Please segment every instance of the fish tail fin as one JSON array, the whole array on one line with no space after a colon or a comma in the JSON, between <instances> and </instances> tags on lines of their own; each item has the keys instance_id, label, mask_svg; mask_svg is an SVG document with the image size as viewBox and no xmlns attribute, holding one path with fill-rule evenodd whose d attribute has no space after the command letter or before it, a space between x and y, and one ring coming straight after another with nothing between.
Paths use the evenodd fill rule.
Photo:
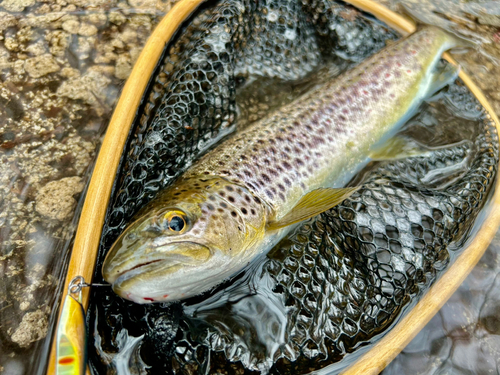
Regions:
<instances>
[{"instance_id":1,"label":"fish tail fin","mask_svg":"<svg viewBox=\"0 0 500 375\"><path fill-rule=\"evenodd\" d=\"M435 53L431 71L429 73L426 97L429 98L446 86L454 82L457 78L461 69L459 65L455 63L446 63L441 60L443 53L459 46L464 45L464 42L458 37L440 28L433 26L425 26L419 31L428 35L432 35L434 53Z\"/></svg>"},{"instance_id":2,"label":"fish tail fin","mask_svg":"<svg viewBox=\"0 0 500 375\"><path fill-rule=\"evenodd\" d=\"M458 34L458 33L449 30L439 29L445 34L446 42L446 47L445 51L451 51L452 53L459 52L470 49L475 49L476 45L473 40L469 39L464 36Z\"/></svg>"},{"instance_id":3,"label":"fish tail fin","mask_svg":"<svg viewBox=\"0 0 500 375\"><path fill-rule=\"evenodd\" d=\"M444 48L443 52L450 50L454 52L458 50L462 51L470 48L474 49L477 48L477 43L475 42L473 37L464 35L458 30L453 30L455 25L451 23L441 23L439 27L434 25L436 19L429 18L425 14L416 12L407 5L405 4L400 4L404 15L413 20L417 25L417 31L424 28L429 28L437 30L443 37L445 39L443 44Z\"/></svg>"},{"instance_id":4,"label":"fish tail fin","mask_svg":"<svg viewBox=\"0 0 500 375\"><path fill-rule=\"evenodd\" d=\"M447 51L450 51L454 53L457 51L461 51L477 47L476 46L475 43L471 40L467 38L452 31L444 29L443 28L431 25L421 25L417 31L424 29L432 30L433 33L437 34L440 41L441 49L441 54Z\"/></svg>"}]
</instances>

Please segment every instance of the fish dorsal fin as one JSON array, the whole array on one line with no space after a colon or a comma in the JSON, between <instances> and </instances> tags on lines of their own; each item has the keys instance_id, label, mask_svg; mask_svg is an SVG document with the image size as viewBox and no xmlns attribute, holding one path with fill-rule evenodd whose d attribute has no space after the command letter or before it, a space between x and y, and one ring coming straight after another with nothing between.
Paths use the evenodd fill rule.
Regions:
<instances>
[{"instance_id":1,"label":"fish dorsal fin","mask_svg":"<svg viewBox=\"0 0 500 375\"><path fill-rule=\"evenodd\" d=\"M308 219L321 213L339 204L360 188L358 187L347 187L345 188L319 188L312 191L303 196L294 208L282 218L276 221L269 222L267 226L267 230L276 230L299 222Z\"/></svg>"}]
</instances>

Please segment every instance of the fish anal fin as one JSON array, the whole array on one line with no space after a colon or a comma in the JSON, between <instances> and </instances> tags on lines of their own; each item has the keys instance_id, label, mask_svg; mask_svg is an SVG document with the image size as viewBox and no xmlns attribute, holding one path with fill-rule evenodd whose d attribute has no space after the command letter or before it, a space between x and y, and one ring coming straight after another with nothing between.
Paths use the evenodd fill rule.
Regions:
<instances>
[{"instance_id":1,"label":"fish anal fin","mask_svg":"<svg viewBox=\"0 0 500 375\"><path fill-rule=\"evenodd\" d=\"M379 147L377 147L370 151L369 157L373 160L378 161L393 160L402 159L410 157L422 156L429 155L431 151L429 148L423 146L412 139L401 135L396 135L388 140Z\"/></svg>"},{"instance_id":2,"label":"fish anal fin","mask_svg":"<svg viewBox=\"0 0 500 375\"><path fill-rule=\"evenodd\" d=\"M435 94L447 85L453 83L457 78L461 69L459 65L454 65L450 63L445 62L441 62L436 66L431 78L427 91L426 97L429 98Z\"/></svg>"},{"instance_id":3,"label":"fish anal fin","mask_svg":"<svg viewBox=\"0 0 500 375\"><path fill-rule=\"evenodd\" d=\"M303 196L297 204L292 210L279 220L268 223L267 230L276 230L299 222L308 219L321 213L339 204L360 188L358 187L348 187L344 188L322 188L316 189Z\"/></svg>"}]
</instances>

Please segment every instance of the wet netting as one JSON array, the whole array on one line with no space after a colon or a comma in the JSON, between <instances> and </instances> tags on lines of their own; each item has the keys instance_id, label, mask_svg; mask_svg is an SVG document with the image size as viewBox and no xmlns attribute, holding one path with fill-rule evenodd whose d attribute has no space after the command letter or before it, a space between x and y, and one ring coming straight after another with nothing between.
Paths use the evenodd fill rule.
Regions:
<instances>
[{"instance_id":1,"label":"wet netting","mask_svg":"<svg viewBox=\"0 0 500 375\"><path fill-rule=\"evenodd\" d=\"M425 145L428 151L421 156L370 164L354 181L362 188L339 206L303 224L267 254L212 291L180 303L140 305L120 299L108 288L93 289L89 313L90 341L90 366L95 374L122 373L145 374L250 374L257 373L290 374L306 373L327 367L333 372L340 370L388 330L402 314L409 310L453 260L473 234L476 221L493 185L498 159L498 139L493 122L459 80L425 104L404 129L404 135ZM202 153L231 131L242 127L369 56L399 36L384 24L344 3L327 0L304 0L234 1L207 2L184 26L165 50L130 134L107 214L94 281L102 281L101 268L106 252L135 213L162 189L170 184Z\"/></svg>"}]
</instances>

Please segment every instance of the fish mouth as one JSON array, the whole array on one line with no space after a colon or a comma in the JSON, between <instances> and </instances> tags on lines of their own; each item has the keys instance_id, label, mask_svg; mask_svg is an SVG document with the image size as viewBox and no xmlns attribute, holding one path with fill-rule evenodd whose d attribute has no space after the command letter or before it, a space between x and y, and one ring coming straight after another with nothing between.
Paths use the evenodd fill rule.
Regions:
<instances>
[{"instance_id":1,"label":"fish mouth","mask_svg":"<svg viewBox=\"0 0 500 375\"><path fill-rule=\"evenodd\" d=\"M145 259L136 258L119 264L113 264L113 259L106 259L103 268L103 275L105 280L112 284L119 284L126 280L149 273L154 273L158 272L167 273L173 268L177 266L195 266L209 259L212 255L210 250L207 246L197 243L189 241L175 242L158 248ZM133 253L135 249L128 249Z\"/></svg>"},{"instance_id":2,"label":"fish mouth","mask_svg":"<svg viewBox=\"0 0 500 375\"><path fill-rule=\"evenodd\" d=\"M158 270L160 269L166 271L176 265L180 264L180 262L174 262L170 259L159 259L148 262L142 263L130 268L124 270L117 274L115 280L111 282L114 285L121 285L124 281L134 279L132 278L139 277L146 273Z\"/></svg>"},{"instance_id":3,"label":"fish mouth","mask_svg":"<svg viewBox=\"0 0 500 375\"><path fill-rule=\"evenodd\" d=\"M125 273L147 266L152 265L150 264L161 262L165 260L158 259L156 260L155 260L139 264L129 269L124 271L120 274L119 273L118 278L124 274Z\"/></svg>"}]
</instances>

